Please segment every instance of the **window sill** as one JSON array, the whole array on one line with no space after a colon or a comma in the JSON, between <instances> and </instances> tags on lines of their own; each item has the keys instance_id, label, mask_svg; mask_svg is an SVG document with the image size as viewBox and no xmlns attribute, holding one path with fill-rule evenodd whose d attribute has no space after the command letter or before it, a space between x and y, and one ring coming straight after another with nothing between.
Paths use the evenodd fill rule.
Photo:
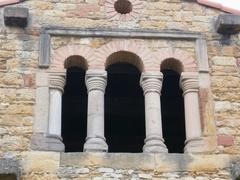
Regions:
<instances>
[{"instance_id":1,"label":"window sill","mask_svg":"<svg viewBox=\"0 0 240 180\"><path fill-rule=\"evenodd\" d=\"M116 169L131 169L148 170L152 170L160 172L193 171L214 171L218 169L228 168L230 165L231 159L229 155L206 155L180 154L175 154L163 153L159 154L139 153L61 153L61 158L60 162L61 166L87 167L108 167Z\"/></svg>"}]
</instances>

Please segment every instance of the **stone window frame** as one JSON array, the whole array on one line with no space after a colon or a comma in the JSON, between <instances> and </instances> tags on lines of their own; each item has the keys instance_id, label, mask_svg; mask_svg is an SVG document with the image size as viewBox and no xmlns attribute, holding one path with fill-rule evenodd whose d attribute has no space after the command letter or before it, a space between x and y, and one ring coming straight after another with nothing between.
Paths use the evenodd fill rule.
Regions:
<instances>
[{"instance_id":1,"label":"stone window frame","mask_svg":"<svg viewBox=\"0 0 240 180\"><path fill-rule=\"evenodd\" d=\"M210 93L210 80L206 40L203 34L191 32L167 31L156 31L142 30L144 31L133 30L129 31L125 30L117 30L107 31L109 30L71 28L57 27L43 27L40 38L40 47L39 70L36 75L36 82L37 86L36 95L36 103L35 120L32 141L32 149L38 150L57 151L65 151L60 137L49 136L48 129L48 124L56 124L56 119L52 118L48 119L49 100L52 96L50 94L55 94L55 96L61 96L65 82L64 79L65 74L52 71L50 72L46 71L50 66L50 51L51 37L61 35L67 36L90 37L122 38L126 38L130 39L135 38L145 39L149 38L154 39L167 39L188 40L195 41L195 45L197 65L196 73L182 73L181 80L183 89L185 94L189 93L194 93L195 98L197 98L196 105L198 112L201 111L202 124L205 125L206 107L200 102L201 110L198 105L198 99L201 99L201 92L198 94L198 88L206 90ZM209 143L201 138L206 135L202 134L204 128L204 125L201 130L200 117L199 115L199 123L193 123L193 126L197 126L198 135L195 138L194 132L187 132L187 137L189 133L194 137L190 147L185 146L185 152L195 152L197 153L205 151L209 151L209 147L203 146ZM86 75L86 79L94 82L91 84L99 84L98 88L94 87L93 89L98 89L103 92L106 85L106 74L102 71L89 71ZM162 57L160 61L162 61L167 58L181 59L183 57L187 55L182 52L173 51L170 49L163 49L163 52L159 51ZM161 85L162 79L161 73L157 74L153 74L149 71L151 73L142 73L141 84L144 89L143 79L145 78L149 80L153 79L153 83L156 79ZM149 148L145 148L144 152L167 152L167 151L162 139L159 142L158 150L155 148L151 148L151 142ZM102 144L99 142L103 142L101 147L97 147L98 151L107 151L104 136L100 133L103 138L100 138L100 141L96 140L93 144ZM94 60L87 48L82 47L78 52L85 53L85 56L89 56L90 59ZM91 147L88 151L95 151L95 145L90 145ZM52 131L59 131L59 125L58 128L53 128ZM154 144L155 139L153 138L148 139ZM159 88L155 90L151 90L151 92L159 92ZM190 106L189 105L185 105L185 109ZM89 85L88 90L92 88ZM159 57L157 53L155 57ZM71 50L75 48L72 46ZM58 105L60 102L56 102ZM81 53L79 54L82 58ZM97 78L92 76L97 76Z\"/></svg>"}]
</instances>

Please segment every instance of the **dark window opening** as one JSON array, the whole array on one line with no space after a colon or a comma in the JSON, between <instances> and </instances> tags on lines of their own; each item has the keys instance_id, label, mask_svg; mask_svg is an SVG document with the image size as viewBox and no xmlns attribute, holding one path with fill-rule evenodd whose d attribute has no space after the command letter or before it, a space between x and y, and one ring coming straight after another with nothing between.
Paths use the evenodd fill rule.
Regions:
<instances>
[{"instance_id":1,"label":"dark window opening","mask_svg":"<svg viewBox=\"0 0 240 180\"><path fill-rule=\"evenodd\" d=\"M16 175L12 174L0 174L0 180L17 180L17 179Z\"/></svg>"},{"instance_id":2,"label":"dark window opening","mask_svg":"<svg viewBox=\"0 0 240 180\"><path fill-rule=\"evenodd\" d=\"M117 63L112 65L107 68L108 75L108 79L105 96L105 134L108 146L109 146L109 152L142 152L142 148L144 144L145 132L145 125L144 98L142 89L139 84L140 76L141 74L135 66L125 63Z\"/></svg>"},{"instance_id":3,"label":"dark window opening","mask_svg":"<svg viewBox=\"0 0 240 180\"><path fill-rule=\"evenodd\" d=\"M185 131L185 126L184 105L184 100L182 95L182 91L179 86L179 82L180 76L177 72L170 70L164 70L162 71L163 75L163 85L161 94L161 103L162 115L163 131L163 135L165 142L166 145L168 149L169 153L183 153L184 151L184 143L186 138Z\"/></svg>"},{"instance_id":4,"label":"dark window opening","mask_svg":"<svg viewBox=\"0 0 240 180\"><path fill-rule=\"evenodd\" d=\"M62 99L62 134L63 142L65 146L65 152L79 152L83 151L83 147L85 140L87 132L86 133L87 127L87 91L85 83L85 70L76 67L72 67L67 69L66 85L65 84L64 93Z\"/></svg>"},{"instance_id":5,"label":"dark window opening","mask_svg":"<svg viewBox=\"0 0 240 180\"><path fill-rule=\"evenodd\" d=\"M133 8L131 2L127 0L117 0L114 5L115 10L119 13L122 14L127 14L131 12Z\"/></svg>"}]
</instances>

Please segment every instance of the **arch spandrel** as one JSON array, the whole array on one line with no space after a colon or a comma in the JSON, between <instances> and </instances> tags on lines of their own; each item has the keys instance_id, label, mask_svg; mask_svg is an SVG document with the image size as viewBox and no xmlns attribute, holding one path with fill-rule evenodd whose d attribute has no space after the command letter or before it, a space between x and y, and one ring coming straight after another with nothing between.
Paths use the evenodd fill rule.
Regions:
<instances>
[{"instance_id":1,"label":"arch spandrel","mask_svg":"<svg viewBox=\"0 0 240 180\"><path fill-rule=\"evenodd\" d=\"M141 43L142 42L131 40L115 40L117 41L112 41L104 45L98 49L95 53L94 59L91 60L89 66L90 69L105 69L107 59L113 54L119 52L128 52L134 54L139 57L143 66L141 71L151 70L153 65L154 58L153 53L149 50L150 49ZM129 62L130 64L132 63L130 62Z\"/></svg>"},{"instance_id":2,"label":"arch spandrel","mask_svg":"<svg viewBox=\"0 0 240 180\"><path fill-rule=\"evenodd\" d=\"M81 57L79 59L80 61L84 60L86 62L78 64L87 64L86 66L88 67L90 59L94 59L91 57L94 56L94 50L91 48L86 46L78 45L67 45L69 46L64 46L55 50L53 53L52 61L51 62L50 69L51 71L55 71L64 72L66 63L65 62L68 58L73 56L77 56Z\"/></svg>"}]
</instances>

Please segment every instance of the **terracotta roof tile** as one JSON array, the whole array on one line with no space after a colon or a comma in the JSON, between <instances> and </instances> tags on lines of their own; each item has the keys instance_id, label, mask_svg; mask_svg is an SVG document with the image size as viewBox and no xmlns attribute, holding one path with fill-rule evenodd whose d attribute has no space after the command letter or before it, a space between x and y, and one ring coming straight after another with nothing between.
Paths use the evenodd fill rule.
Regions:
<instances>
[{"instance_id":1,"label":"terracotta roof tile","mask_svg":"<svg viewBox=\"0 0 240 180\"><path fill-rule=\"evenodd\" d=\"M240 0L197 0L198 3L213 7L221 10L227 12L238 15L240 15Z\"/></svg>"}]
</instances>

